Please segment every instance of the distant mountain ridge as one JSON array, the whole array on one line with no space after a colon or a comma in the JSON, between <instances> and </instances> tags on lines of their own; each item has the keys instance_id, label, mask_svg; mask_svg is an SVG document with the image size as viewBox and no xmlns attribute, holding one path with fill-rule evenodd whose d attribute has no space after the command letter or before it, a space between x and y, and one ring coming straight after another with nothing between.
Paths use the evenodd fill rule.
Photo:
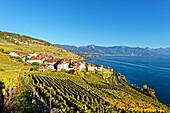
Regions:
<instances>
[{"instance_id":1,"label":"distant mountain ridge","mask_svg":"<svg viewBox=\"0 0 170 113\"><path fill-rule=\"evenodd\" d=\"M55 44L58 46L62 48L75 53L82 56L87 57L91 57L108 56L170 56L170 48L147 48L149 47L145 48L135 47L122 46L118 46L106 47L93 45L83 46L79 46L81 47L67 45Z\"/></svg>"}]
</instances>

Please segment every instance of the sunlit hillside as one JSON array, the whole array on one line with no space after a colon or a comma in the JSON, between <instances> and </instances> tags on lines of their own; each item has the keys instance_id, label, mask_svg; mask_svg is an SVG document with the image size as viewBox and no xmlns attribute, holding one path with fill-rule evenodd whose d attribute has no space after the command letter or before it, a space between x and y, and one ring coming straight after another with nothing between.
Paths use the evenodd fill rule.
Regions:
<instances>
[{"instance_id":1,"label":"sunlit hillside","mask_svg":"<svg viewBox=\"0 0 170 113\"><path fill-rule=\"evenodd\" d=\"M106 76L105 72L104 71L88 72L88 73L84 71L84 72L78 74L74 73L63 72L53 73L46 72L44 73L27 73L26 75L28 82L31 86L35 87L35 89L41 97L42 98L43 98L45 103L52 108L58 108L63 112L89 112L97 113L95 112L106 113L104 112L111 113L118 112L122 113L127 112L131 113L134 112L154 112L152 113L159 112L169 112L170 109L165 105L160 102L155 98L153 98L142 93L137 90L136 90L131 87L125 82L124 83L123 78L118 85L115 81L115 75L113 75L107 76L107 80L104 76Z\"/></svg>"},{"instance_id":2,"label":"sunlit hillside","mask_svg":"<svg viewBox=\"0 0 170 113\"><path fill-rule=\"evenodd\" d=\"M73 60L79 59L79 56L73 53L67 51L44 41L31 38L27 36L22 36L17 34L5 32L0 32L0 86L0 106L2 106L4 112L9 112L13 111L20 112L25 112L40 113L44 112L49 113L56 113L56 108L59 112L78 113L106 113L127 112L131 113L134 112L169 112L170 108L166 105L160 102L157 99L154 94L154 90L147 87L141 88L137 88L127 82L125 77L119 73L108 67L98 66L101 68L93 70L89 70L87 67L82 70L75 69L73 70L59 70L61 71L53 70L55 71L48 70L43 72L38 70L31 70L34 65L23 61L19 61L16 57L10 57L9 52L14 51L18 52L31 53L35 52L38 54L44 54L48 56L53 56L57 58L75 59ZM45 64L39 64L38 66L42 66ZM91 67L96 65L90 64ZM0 108L0 112L2 111Z\"/></svg>"},{"instance_id":3,"label":"sunlit hillside","mask_svg":"<svg viewBox=\"0 0 170 113\"><path fill-rule=\"evenodd\" d=\"M0 81L4 82L4 84L7 89L11 89L11 88L15 87L16 84L17 86L18 81L17 83L17 78L23 71L27 71L32 67L29 65L24 65L24 63L21 63L16 61L12 59L7 55L1 52L0 53L0 60L1 58L0 65Z\"/></svg>"},{"instance_id":4,"label":"sunlit hillside","mask_svg":"<svg viewBox=\"0 0 170 113\"><path fill-rule=\"evenodd\" d=\"M0 48L3 49L4 49L4 51L8 53L9 52L13 51L24 52L33 53L33 52L45 54L50 55L52 55L59 58L64 58L77 59L78 57L77 55L70 52L59 47L53 45L49 43L48 42L33 38L26 36L24 36L17 34L6 32L0 32Z\"/></svg>"}]
</instances>

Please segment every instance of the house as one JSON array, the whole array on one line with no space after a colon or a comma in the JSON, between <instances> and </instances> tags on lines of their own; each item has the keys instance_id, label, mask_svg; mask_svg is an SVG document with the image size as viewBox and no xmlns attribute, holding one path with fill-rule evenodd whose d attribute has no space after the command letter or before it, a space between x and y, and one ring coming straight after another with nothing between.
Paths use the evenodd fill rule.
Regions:
<instances>
[{"instance_id":1,"label":"house","mask_svg":"<svg viewBox=\"0 0 170 113\"><path fill-rule=\"evenodd\" d=\"M86 68L85 63L86 62L80 61L71 61L70 66L69 64L70 70L80 70L81 71Z\"/></svg>"},{"instance_id":2,"label":"house","mask_svg":"<svg viewBox=\"0 0 170 113\"><path fill-rule=\"evenodd\" d=\"M54 67L57 71L66 70L68 71L69 69L70 61L67 59L61 59L57 61L54 65Z\"/></svg>"},{"instance_id":3,"label":"house","mask_svg":"<svg viewBox=\"0 0 170 113\"><path fill-rule=\"evenodd\" d=\"M9 55L13 57L19 57L19 55L15 52L10 52Z\"/></svg>"},{"instance_id":4,"label":"house","mask_svg":"<svg viewBox=\"0 0 170 113\"><path fill-rule=\"evenodd\" d=\"M22 52L10 52L9 55L13 57L18 57L22 58L27 56L29 54Z\"/></svg>"},{"instance_id":5,"label":"house","mask_svg":"<svg viewBox=\"0 0 170 113\"><path fill-rule=\"evenodd\" d=\"M86 68L85 63L86 62L79 62L79 67L77 68L81 71Z\"/></svg>"},{"instance_id":6,"label":"house","mask_svg":"<svg viewBox=\"0 0 170 113\"><path fill-rule=\"evenodd\" d=\"M49 57L47 58L42 62L45 64L54 65L59 59L53 57Z\"/></svg>"},{"instance_id":7,"label":"house","mask_svg":"<svg viewBox=\"0 0 170 113\"><path fill-rule=\"evenodd\" d=\"M22 52L17 52L17 53L21 59L22 58L29 56L27 55L29 54Z\"/></svg>"},{"instance_id":8,"label":"house","mask_svg":"<svg viewBox=\"0 0 170 113\"><path fill-rule=\"evenodd\" d=\"M38 55L35 53L30 53L30 55L29 53L27 57L29 58L29 59L34 56L35 57Z\"/></svg>"},{"instance_id":9,"label":"house","mask_svg":"<svg viewBox=\"0 0 170 113\"><path fill-rule=\"evenodd\" d=\"M77 61L72 61L70 65L70 68L73 70L78 70L79 68L80 63Z\"/></svg>"},{"instance_id":10,"label":"house","mask_svg":"<svg viewBox=\"0 0 170 113\"><path fill-rule=\"evenodd\" d=\"M35 56L37 57L33 56L25 62L30 63L31 63L31 64L35 62L38 63L43 64L43 61L47 58L45 57L47 56L43 55L39 54L41 55Z\"/></svg>"},{"instance_id":11,"label":"house","mask_svg":"<svg viewBox=\"0 0 170 113\"><path fill-rule=\"evenodd\" d=\"M54 66L52 65L44 65L40 67L39 70L39 71L43 71L52 70L53 71L54 70Z\"/></svg>"},{"instance_id":12,"label":"house","mask_svg":"<svg viewBox=\"0 0 170 113\"><path fill-rule=\"evenodd\" d=\"M97 70L103 70L104 69L103 65L97 65Z\"/></svg>"},{"instance_id":13,"label":"house","mask_svg":"<svg viewBox=\"0 0 170 113\"><path fill-rule=\"evenodd\" d=\"M92 71L97 70L97 68L94 64L86 63L86 69L87 67L88 71Z\"/></svg>"}]
</instances>

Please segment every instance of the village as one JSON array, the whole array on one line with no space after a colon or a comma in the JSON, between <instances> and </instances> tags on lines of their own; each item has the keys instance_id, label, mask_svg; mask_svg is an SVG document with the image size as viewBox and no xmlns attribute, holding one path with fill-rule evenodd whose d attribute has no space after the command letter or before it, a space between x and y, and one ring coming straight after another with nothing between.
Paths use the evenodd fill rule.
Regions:
<instances>
[{"instance_id":1,"label":"village","mask_svg":"<svg viewBox=\"0 0 170 113\"><path fill-rule=\"evenodd\" d=\"M62 71L79 70L81 71L86 70L90 71L101 70L105 70L109 72L114 70L104 68L103 65L96 65L89 63L85 62L82 60L77 60L62 58L57 58L50 55L40 54L34 53L36 52L32 53L17 52L11 51L13 52L9 52L10 57L16 57L20 58L23 62L25 62L29 64L34 64L32 63L36 64L34 63L40 64L39 69L38 67L38 71L48 71L46 70L55 71L60 71L64 70Z\"/></svg>"}]
</instances>

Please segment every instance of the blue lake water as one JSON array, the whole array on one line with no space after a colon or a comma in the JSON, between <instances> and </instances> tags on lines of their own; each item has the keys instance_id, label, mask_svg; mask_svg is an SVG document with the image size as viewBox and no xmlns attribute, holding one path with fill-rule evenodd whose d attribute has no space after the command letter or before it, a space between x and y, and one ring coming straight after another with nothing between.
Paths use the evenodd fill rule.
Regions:
<instances>
[{"instance_id":1,"label":"blue lake water","mask_svg":"<svg viewBox=\"0 0 170 113\"><path fill-rule=\"evenodd\" d=\"M84 61L89 62L95 64L106 66L109 66L115 70L113 71L119 72L124 75L128 80L131 83L141 87L145 84L149 85L147 86L155 90L158 100L164 103L169 104L170 104L170 57L152 57L134 56L116 56L110 57L112 56L106 56L108 57L90 58Z\"/></svg>"}]
</instances>

